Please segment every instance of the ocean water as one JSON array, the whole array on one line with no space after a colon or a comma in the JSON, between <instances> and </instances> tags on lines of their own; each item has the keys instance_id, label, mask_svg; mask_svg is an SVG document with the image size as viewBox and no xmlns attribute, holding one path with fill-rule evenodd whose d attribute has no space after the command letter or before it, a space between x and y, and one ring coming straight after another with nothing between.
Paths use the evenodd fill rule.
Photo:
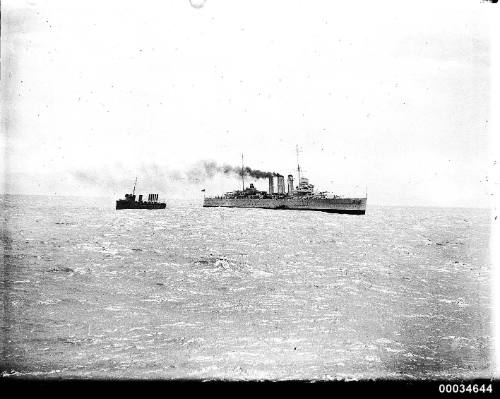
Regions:
<instances>
[{"instance_id":1,"label":"ocean water","mask_svg":"<svg viewBox=\"0 0 500 399\"><path fill-rule=\"evenodd\" d=\"M104 378L275 379L404 378L488 377L492 376L492 332L489 247L490 211L477 209L413 208L368 206L366 216L338 215L326 213L253 209L201 208L201 201L168 201L166 211L114 210L114 202L100 199L32 196L5 196L1 198L3 262L1 270L2 329L0 366L3 376Z\"/></svg>"}]
</instances>

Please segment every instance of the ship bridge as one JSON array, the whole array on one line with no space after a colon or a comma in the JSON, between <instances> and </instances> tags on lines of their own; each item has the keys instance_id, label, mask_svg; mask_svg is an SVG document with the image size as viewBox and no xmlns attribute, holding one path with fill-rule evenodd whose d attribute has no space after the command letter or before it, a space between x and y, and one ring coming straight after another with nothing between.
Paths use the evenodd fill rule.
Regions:
<instances>
[{"instance_id":1,"label":"ship bridge","mask_svg":"<svg viewBox=\"0 0 500 399\"><path fill-rule=\"evenodd\" d=\"M295 194L300 195L309 195L314 194L314 185L313 185L309 183L309 179L305 177L300 177L299 182L299 184L296 188Z\"/></svg>"}]
</instances>

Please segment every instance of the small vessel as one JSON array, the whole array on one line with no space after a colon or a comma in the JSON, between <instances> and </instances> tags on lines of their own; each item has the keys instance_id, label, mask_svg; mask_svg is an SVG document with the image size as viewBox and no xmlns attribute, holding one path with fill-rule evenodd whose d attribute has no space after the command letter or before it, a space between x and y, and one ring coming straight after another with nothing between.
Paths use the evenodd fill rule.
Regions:
<instances>
[{"instance_id":1,"label":"small vessel","mask_svg":"<svg viewBox=\"0 0 500 399\"><path fill-rule=\"evenodd\" d=\"M136 178L132 194L125 194L125 199L118 199L116 202L116 210L123 209L166 209L166 202L158 202L158 194L148 194L148 200L143 202L143 195L139 195L138 199L136 202L135 188L136 190L137 176Z\"/></svg>"}]
</instances>

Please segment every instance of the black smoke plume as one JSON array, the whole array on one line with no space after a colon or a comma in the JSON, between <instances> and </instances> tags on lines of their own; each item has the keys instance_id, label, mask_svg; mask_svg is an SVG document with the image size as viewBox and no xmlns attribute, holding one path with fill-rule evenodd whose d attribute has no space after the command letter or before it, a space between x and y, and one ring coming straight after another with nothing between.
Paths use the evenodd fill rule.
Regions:
<instances>
[{"instance_id":1,"label":"black smoke plume","mask_svg":"<svg viewBox=\"0 0 500 399\"><path fill-rule=\"evenodd\" d=\"M226 164L222 165L218 165L215 161L202 161L205 171L207 176L211 178L217 174L230 175L245 176L249 176L258 179L271 177L277 174L276 173L263 171L257 169L253 169L247 166L242 168L238 166L236 167Z\"/></svg>"}]
</instances>

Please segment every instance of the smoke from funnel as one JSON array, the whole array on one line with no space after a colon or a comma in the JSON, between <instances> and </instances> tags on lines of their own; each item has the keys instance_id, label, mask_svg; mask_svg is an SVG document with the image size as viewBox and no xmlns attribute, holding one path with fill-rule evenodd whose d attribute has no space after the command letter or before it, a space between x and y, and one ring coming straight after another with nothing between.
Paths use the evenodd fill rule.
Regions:
<instances>
[{"instance_id":1,"label":"smoke from funnel","mask_svg":"<svg viewBox=\"0 0 500 399\"><path fill-rule=\"evenodd\" d=\"M276 174L272 172L268 172L256 169L253 169L247 166L243 167L234 167L230 165L226 164L222 165L218 165L215 161L201 161L207 177L211 178L218 174L225 175L248 176L259 179L267 178ZM190 169L187 173L192 173L194 169Z\"/></svg>"}]
</instances>

